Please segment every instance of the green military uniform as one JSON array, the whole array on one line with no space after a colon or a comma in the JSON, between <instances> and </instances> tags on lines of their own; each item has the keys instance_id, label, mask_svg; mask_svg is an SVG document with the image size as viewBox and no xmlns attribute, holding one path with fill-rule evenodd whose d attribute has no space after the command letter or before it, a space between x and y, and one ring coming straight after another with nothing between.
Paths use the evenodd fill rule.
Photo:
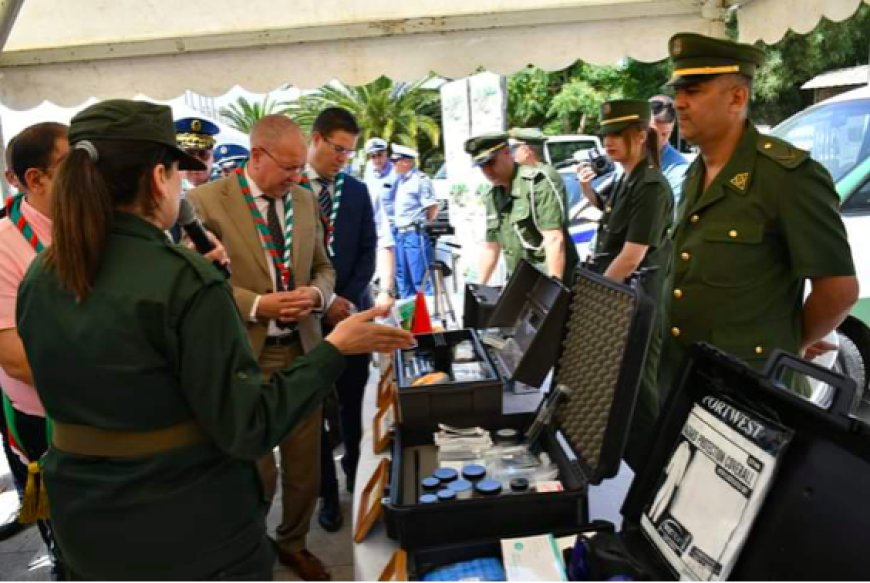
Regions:
<instances>
[{"instance_id":1,"label":"green military uniform","mask_svg":"<svg viewBox=\"0 0 870 583\"><path fill-rule=\"evenodd\" d=\"M673 196L669 185L662 172L647 159L642 159L629 174L621 177L604 205L597 235L596 252L596 267L603 273L629 242L649 246L639 268L652 270L641 280L642 290L657 304L665 283L672 252L668 231L673 217ZM659 385L657 380L662 341L663 319L660 310L656 316L642 376L639 394L626 451L626 459L633 468L638 469L651 438L660 405ZM620 100L603 103L601 110L602 133L619 133L633 123L645 128L649 125L650 109L648 102L636 100Z\"/></svg>"},{"instance_id":2,"label":"green military uniform","mask_svg":"<svg viewBox=\"0 0 870 583\"><path fill-rule=\"evenodd\" d=\"M772 350L778 348L797 354L802 341L802 310L805 281L810 278L855 275L850 249L839 211L839 200L828 172L804 152L777 138L760 134L751 123L746 124L741 140L727 164L704 191L705 165L700 155L689 168L683 187L683 197L673 235L674 263L666 300L670 303L661 381L670 388L683 365L688 346L699 341L707 341L760 369ZM673 85L683 85L710 78L699 71L708 66L712 73L737 72L751 76L762 57L754 47L693 35L676 35L670 42L675 65Z\"/></svg>"},{"instance_id":3,"label":"green military uniform","mask_svg":"<svg viewBox=\"0 0 870 583\"><path fill-rule=\"evenodd\" d=\"M504 252L509 275L513 272L522 258L543 268L546 260L542 231L561 229L564 235L565 247L565 269L563 280L570 281L578 260L577 253L567 228L567 199L564 184L558 174L554 178L541 166L523 166L515 164L510 189L494 185L485 196L486 218L486 242L498 242ZM466 143L466 150L471 153L476 163L481 164L493 156L500 149L507 146L507 133L496 133L473 138Z\"/></svg>"},{"instance_id":4,"label":"green military uniform","mask_svg":"<svg viewBox=\"0 0 870 583\"><path fill-rule=\"evenodd\" d=\"M320 404L343 368L343 357L328 343L321 344L265 386L228 285L218 271L194 252L169 243L162 231L134 215L117 214L95 288L84 302L78 304L38 258L21 286L17 327L25 344L40 396L52 418L59 422L126 432L150 431L194 420L207 436L203 443L146 457L129 459L94 458L49 449L44 469L54 527L63 554L75 575L87 579L163 579L188 580L221 575L236 578L246 575L234 568L261 561L261 573L270 574L273 558L263 522L262 495L255 460L269 452L300 421Z\"/></svg>"},{"instance_id":5,"label":"green military uniform","mask_svg":"<svg viewBox=\"0 0 870 583\"><path fill-rule=\"evenodd\" d=\"M344 367L344 358L333 346L324 342L265 384L228 284L215 268L198 254L170 243L159 228L133 214L115 213L92 290L81 302L59 284L55 271L46 267L44 254L37 258L20 286L16 321L42 402L55 424L55 439L44 460L44 472L55 533L65 560L77 579L134 579L167 580L270 578L275 556L265 531L261 484L255 463L322 402ZM174 144L169 107L118 101L93 105L74 118L69 133L73 149L80 139L91 139L84 127L96 127L92 133L109 138L133 133L141 139ZM75 434L112 434L117 440L90 439L89 449L113 448L163 430L193 425L199 435L179 447L167 447L146 455L73 453L58 446L61 426L76 429ZM169 136L164 141L158 127L163 116Z\"/></svg>"}]
</instances>

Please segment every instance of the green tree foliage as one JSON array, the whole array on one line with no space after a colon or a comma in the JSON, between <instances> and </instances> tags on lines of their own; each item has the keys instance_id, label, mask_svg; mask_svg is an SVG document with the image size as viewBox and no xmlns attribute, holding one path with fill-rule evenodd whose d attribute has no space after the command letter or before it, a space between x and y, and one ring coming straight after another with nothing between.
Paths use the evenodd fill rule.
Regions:
<instances>
[{"instance_id":1,"label":"green tree foliage","mask_svg":"<svg viewBox=\"0 0 870 583\"><path fill-rule=\"evenodd\" d=\"M531 66L508 78L508 115L509 125L517 127L540 127L548 134L577 133L593 133L598 131L599 106L606 100L624 98L647 98L661 92L661 86L667 81L669 70L667 60L651 64L628 59L617 66L597 66L579 61L564 70L550 73Z\"/></svg>"},{"instance_id":2,"label":"green tree foliage","mask_svg":"<svg viewBox=\"0 0 870 583\"><path fill-rule=\"evenodd\" d=\"M609 99L630 98L645 99L657 94L669 92L663 86L669 77L671 67L667 59L654 63L626 59L616 66L597 66L578 61L562 71L548 72L531 66L508 78L508 124L517 127L540 127L548 134L573 133L592 133L598 131L598 111L602 102ZM753 119L758 123L775 124L812 103L812 92L799 89L802 84L821 72L867 63L870 52L870 6L862 3L854 16L840 23L822 20L815 30L805 35L789 32L778 44L764 47L767 57L755 80L755 101L753 105ZM728 24L728 33L735 39L739 22L732 16Z\"/></svg>"},{"instance_id":3,"label":"green tree foliage","mask_svg":"<svg viewBox=\"0 0 870 583\"><path fill-rule=\"evenodd\" d=\"M355 87L335 82L311 93L304 95L290 107L289 113L305 128L309 130L318 113L328 107L335 106L345 108L354 115L361 129L360 144L372 137L380 137L390 142L400 143L419 150L423 164L430 158L441 155L439 147L441 135L440 118L440 97L438 91L422 88L429 78L412 83L395 83L384 76L369 84Z\"/></svg>"},{"instance_id":4,"label":"green tree foliage","mask_svg":"<svg viewBox=\"0 0 870 583\"><path fill-rule=\"evenodd\" d=\"M253 126L258 120L267 115L275 113L287 113L290 103L271 100L268 94L262 102L252 102L243 97L239 97L236 102L220 109L220 114L227 122L232 127L246 134L249 134Z\"/></svg>"}]
</instances>

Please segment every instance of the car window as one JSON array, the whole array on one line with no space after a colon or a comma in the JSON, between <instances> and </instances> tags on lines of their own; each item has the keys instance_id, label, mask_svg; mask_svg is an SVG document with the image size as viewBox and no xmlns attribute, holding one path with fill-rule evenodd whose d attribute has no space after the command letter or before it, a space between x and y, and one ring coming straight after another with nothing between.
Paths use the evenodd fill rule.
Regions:
<instances>
[{"instance_id":1,"label":"car window","mask_svg":"<svg viewBox=\"0 0 870 583\"><path fill-rule=\"evenodd\" d=\"M576 151L590 149L598 145L592 140L578 140L576 141L552 142L548 142L546 146L550 155L550 163L555 166L564 161L573 159L573 155Z\"/></svg>"},{"instance_id":2,"label":"car window","mask_svg":"<svg viewBox=\"0 0 870 583\"><path fill-rule=\"evenodd\" d=\"M843 203L841 210L844 214L865 214L870 213L870 180L868 180Z\"/></svg>"},{"instance_id":3,"label":"car window","mask_svg":"<svg viewBox=\"0 0 870 583\"><path fill-rule=\"evenodd\" d=\"M835 183L870 154L870 99L836 102L809 109L786 121L772 130L772 134L788 141L798 147L810 151L812 157L828 168Z\"/></svg>"}]
</instances>

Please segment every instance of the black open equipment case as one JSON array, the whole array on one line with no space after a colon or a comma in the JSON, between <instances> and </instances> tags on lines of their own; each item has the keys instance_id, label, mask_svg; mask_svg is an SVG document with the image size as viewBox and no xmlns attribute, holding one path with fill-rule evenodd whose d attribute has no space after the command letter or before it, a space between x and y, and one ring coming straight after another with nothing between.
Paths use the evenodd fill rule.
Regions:
<instances>
[{"instance_id":1,"label":"black open equipment case","mask_svg":"<svg viewBox=\"0 0 870 583\"><path fill-rule=\"evenodd\" d=\"M772 484L754 521L729 578L733 580L867 580L870 576L866 534L870 529L870 509L867 501L870 490L870 428L852 414L857 408L854 381L780 351L773 352L763 372L755 371L740 361L707 344L696 345L676 387L666 402L647 464L635 478L622 508L623 526L617 536L631 562L641 570L632 576L636 579L666 580L676 578L676 574L640 528L640 516L653 500L659 480L693 406L706 396L725 397L749 413L772 420L794 432L781 458ZM500 556L500 539L515 536L514 532L459 543L449 543L411 550L408 554L408 576L412 580L439 566L475 558ZM798 374L827 384L835 390L831 405L825 410L790 391L785 385ZM565 529L540 529L533 534L552 533L557 536L614 530L613 524L599 521L566 533ZM627 575L615 572L604 576Z\"/></svg>"},{"instance_id":2,"label":"black open equipment case","mask_svg":"<svg viewBox=\"0 0 870 583\"><path fill-rule=\"evenodd\" d=\"M407 427L400 423L394 438L389 492L384 501L387 532L406 549L491 537L517 536L546 530L575 529L588 521L587 488L618 472L639 387L639 380L652 328L654 305L638 288L613 282L590 271L580 270L573 288L573 298L564 336L558 330L547 340L562 347L552 386L567 390L567 399L558 400L561 389L552 392L541 406L555 408L553 419L545 425L534 450L547 452L552 462L557 465L564 490L560 492L536 492L426 504L418 503L420 481L437 468L437 449L433 444L433 432L441 420L434 418L429 426ZM492 431L507 427L526 431L532 419L527 415L511 415L493 419L480 419L474 423Z\"/></svg>"}]
</instances>

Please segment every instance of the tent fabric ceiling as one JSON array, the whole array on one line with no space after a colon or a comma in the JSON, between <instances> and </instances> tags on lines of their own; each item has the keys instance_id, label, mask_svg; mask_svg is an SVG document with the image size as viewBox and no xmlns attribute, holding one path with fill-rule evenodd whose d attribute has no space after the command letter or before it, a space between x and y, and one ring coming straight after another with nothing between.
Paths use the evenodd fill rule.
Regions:
<instances>
[{"instance_id":1,"label":"tent fabric ceiling","mask_svg":"<svg viewBox=\"0 0 870 583\"><path fill-rule=\"evenodd\" d=\"M753 0L740 8L738 15L740 40L744 42L755 42L760 40L768 44L773 44L779 41L789 29L801 34L807 33L816 27L822 17L838 22L850 17L856 12L862 1L870 5L870 0Z\"/></svg>"},{"instance_id":2,"label":"tent fabric ceiling","mask_svg":"<svg viewBox=\"0 0 870 583\"><path fill-rule=\"evenodd\" d=\"M579 58L595 63L613 63L626 56L648 62L667 57L667 39L676 32L690 31L721 36L725 6L740 4L742 38L779 38L787 28L810 27L823 15L839 20L852 14L861 0L534 0L431 0L397 4L394 0L247 0L241 10L237 0L211 0L207 6L175 0L24 0L0 58L0 102L17 109L32 107L46 99L61 105L78 105L90 97L123 97L142 92L156 99L172 99L188 89L204 95L221 95L236 83L253 92L265 92L287 83L303 88L316 88L335 78L350 84L362 84L384 75L396 80L415 80L432 71L447 77L461 77L482 68L499 73L511 73L531 63L549 70L561 69Z\"/></svg>"}]
</instances>

